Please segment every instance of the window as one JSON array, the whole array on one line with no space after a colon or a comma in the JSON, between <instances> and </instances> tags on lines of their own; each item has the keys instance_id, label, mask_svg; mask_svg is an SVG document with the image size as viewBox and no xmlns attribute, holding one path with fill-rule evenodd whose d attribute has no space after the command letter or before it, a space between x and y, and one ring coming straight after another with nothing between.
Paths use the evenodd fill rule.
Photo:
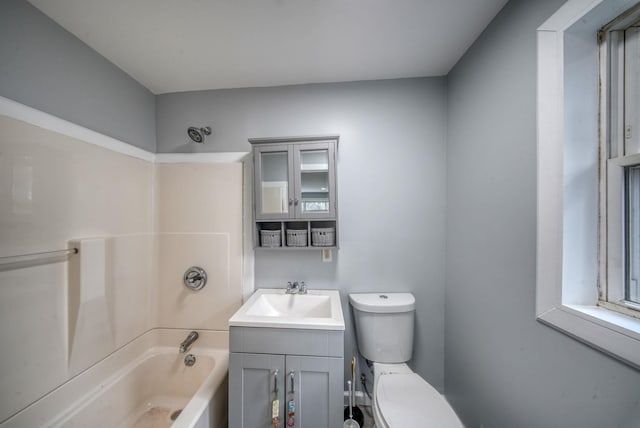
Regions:
<instances>
[{"instance_id":1,"label":"window","mask_svg":"<svg viewBox=\"0 0 640 428\"><path fill-rule=\"evenodd\" d=\"M640 367L640 311L633 309L638 295L637 275L640 271L640 123L636 132L638 93L638 64L631 72L632 61L640 62L634 31L640 18L626 12L635 2L628 0L569 0L538 29L537 134L538 143L537 162L537 216L536 319L543 323L639 369ZM616 18L625 15L625 21ZM604 27L608 33L599 33Z\"/></svg>"},{"instance_id":2,"label":"window","mask_svg":"<svg viewBox=\"0 0 640 428\"><path fill-rule=\"evenodd\" d=\"M601 189L600 198L600 254L599 295L600 305L628 316L640 317L640 295L640 125L638 118L640 111L640 7L636 6L616 18L599 31L600 51L600 151L601 155L600 174Z\"/></svg>"},{"instance_id":3,"label":"window","mask_svg":"<svg viewBox=\"0 0 640 428\"><path fill-rule=\"evenodd\" d=\"M640 308L640 273L640 166L636 165L625 169L626 213L626 232L625 230L627 254L626 261L626 276L624 298L628 305L633 305L632 308L636 309Z\"/></svg>"}]
</instances>

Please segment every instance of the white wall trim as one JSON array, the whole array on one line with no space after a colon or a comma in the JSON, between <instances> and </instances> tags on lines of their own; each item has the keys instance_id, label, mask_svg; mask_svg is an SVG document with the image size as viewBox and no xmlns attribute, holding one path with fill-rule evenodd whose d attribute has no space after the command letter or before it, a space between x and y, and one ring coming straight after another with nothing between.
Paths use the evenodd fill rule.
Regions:
<instances>
[{"instance_id":1,"label":"white wall trim","mask_svg":"<svg viewBox=\"0 0 640 428\"><path fill-rule=\"evenodd\" d=\"M569 0L550 18L538 28L537 129L537 216L536 316L538 320L634 367L640 369L640 320L618 314L601 307L572 305L563 301L563 198L564 90L564 31L605 0Z\"/></svg>"},{"instance_id":2,"label":"white wall trim","mask_svg":"<svg viewBox=\"0 0 640 428\"><path fill-rule=\"evenodd\" d=\"M544 31L563 32L577 21L583 16L600 4L603 0L569 0L560 8L538 28L538 31Z\"/></svg>"},{"instance_id":3,"label":"white wall trim","mask_svg":"<svg viewBox=\"0 0 640 428\"><path fill-rule=\"evenodd\" d=\"M250 152L217 152L215 153L160 153L155 155L155 162L158 163L237 163L243 162L244 159Z\"/></svg>"},{"instance_id":4,"label":"white wall trim","mask_svg":"<svg viewBox=\"0 0 640 428\"><path fill-rule=\"evenodd\" d=\"M537 279L536 314L539 318L561 300L562 273L563 205L563 102L563 70L562 37L558 32L538 31L537 124L537 247Z\"/></svg>"},{"instance_id":5,"label":"white wall trim","mask_svg":"<svg viewBox=\"0 0 640 428\"><path fill-rule=\"evenodd\" d=\"M154 160L154 154L140 148L73 123L17 102L7 98L0 96L0 115L8 117L40 127L91 144L122 154L150 162Z\"/></svg>"},{"instance_id":6,"label":"white wall trim","mask_svg":"<svg viewBox=\"0 0 640 428\"><path fill-rule=\"evenodd\" d=\"M255 255L253 237L254 233L253 198L253 176L254 172L252 156L247 156L243 164L243 275L242 282L243 302L247 300L253 293L255 289Z\"/></svg>"}]
</instances>

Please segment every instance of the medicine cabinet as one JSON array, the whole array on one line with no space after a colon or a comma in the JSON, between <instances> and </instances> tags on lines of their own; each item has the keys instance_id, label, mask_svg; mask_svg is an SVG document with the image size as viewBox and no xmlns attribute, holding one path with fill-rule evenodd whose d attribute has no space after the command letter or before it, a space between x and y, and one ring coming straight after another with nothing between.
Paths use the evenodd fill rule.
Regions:
<instances>
[{"instance_id":1,"label":"medicine cabinet","mask_svg":"<svg viewBox=\"0 0 640 428\"><path fill-rule=\"evenodd\" d=\"M253 145L254 167L254 194L255 246L263 248L294 248L337 247L337 200L336 177L336 154L338 142L338 136L279 138L252 139L248 141Z\"/></svg>"}]
</instances>

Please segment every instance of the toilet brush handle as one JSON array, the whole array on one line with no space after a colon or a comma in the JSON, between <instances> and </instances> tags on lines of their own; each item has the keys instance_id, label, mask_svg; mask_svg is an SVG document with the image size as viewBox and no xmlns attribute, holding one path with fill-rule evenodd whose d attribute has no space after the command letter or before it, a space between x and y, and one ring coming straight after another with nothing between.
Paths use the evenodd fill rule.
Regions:
<instances>
[{"instance_id":1,"label":"toilet brush handle","mask_svg":"<svg viewBox=\"0 0 640 428\"><path fill-rule=\"evenodd\" d=\"M352 408L352 383L349 379L347 382L348 384L349 394L349 418L352 419L353 419Z\"/></svg>"}]
</instances>

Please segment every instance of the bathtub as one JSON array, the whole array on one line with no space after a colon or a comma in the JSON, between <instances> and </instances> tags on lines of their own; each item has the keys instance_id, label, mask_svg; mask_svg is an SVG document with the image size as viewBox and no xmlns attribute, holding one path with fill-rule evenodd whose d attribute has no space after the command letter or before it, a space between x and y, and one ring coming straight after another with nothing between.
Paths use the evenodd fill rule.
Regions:
<instances>
[{"instance_id":1,"label":"bathtub","mask_svg":"<svg viewBox=\"0 0 640 428\"><path fill-rule=\"evenodd\" d=\"M199 330L200 337L186 354L179 354L177 347L190 331L183 330L155 329L144 334L24 409L0 425L0 428L21 428L44 427L67 428L103 427L108 428L169 428L218 428L227 427L228 332ZM190 353L196 357L195 364L189 368L184 364L184 356Z\"/></svg>"}]
</instances>

